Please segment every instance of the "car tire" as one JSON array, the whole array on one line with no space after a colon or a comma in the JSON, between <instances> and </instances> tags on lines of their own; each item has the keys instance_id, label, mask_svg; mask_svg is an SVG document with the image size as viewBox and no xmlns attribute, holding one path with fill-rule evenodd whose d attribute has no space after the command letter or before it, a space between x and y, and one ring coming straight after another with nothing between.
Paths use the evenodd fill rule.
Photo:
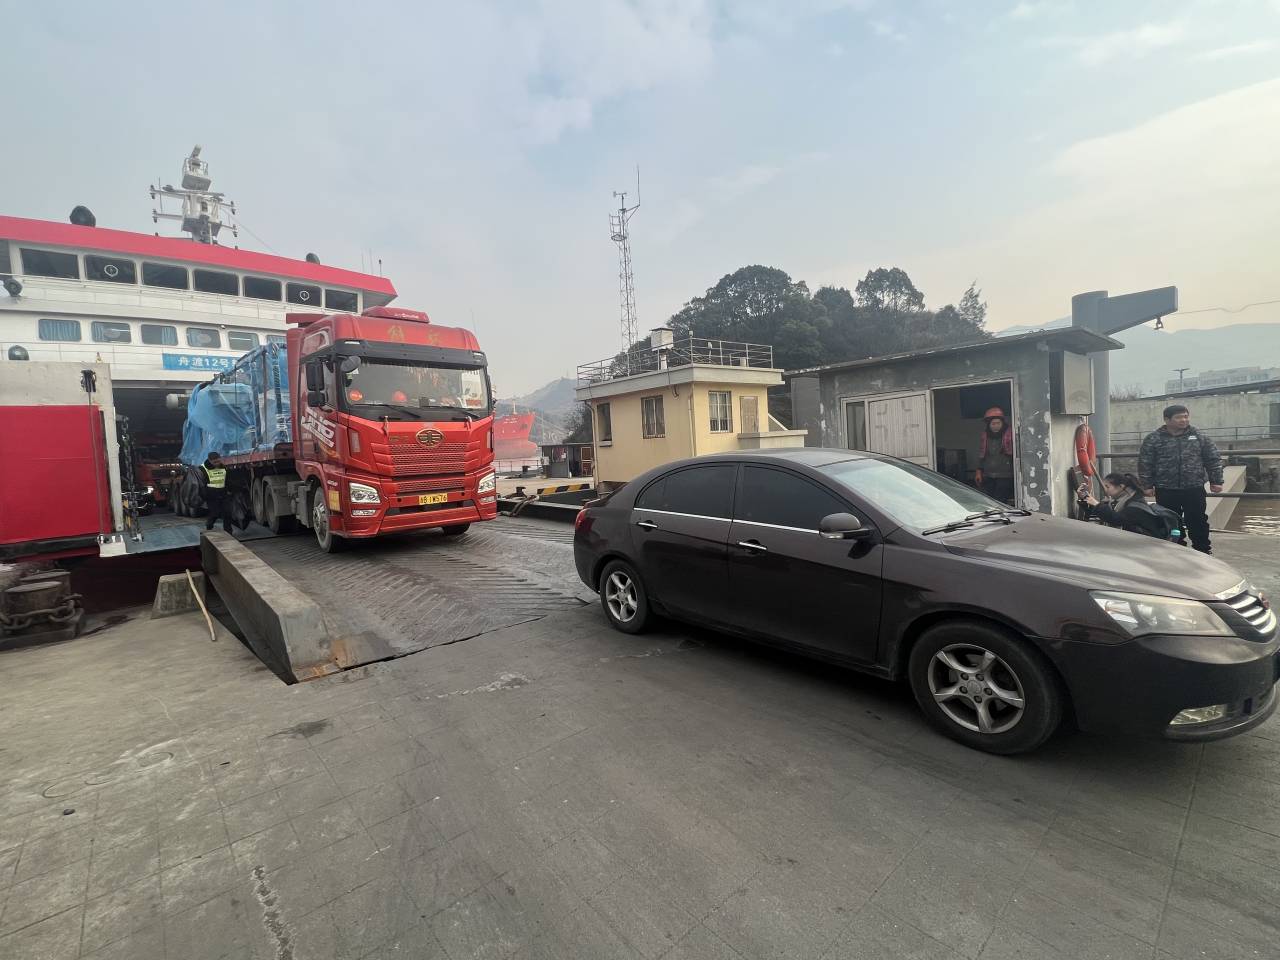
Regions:
<instances>
[{"instance_id":1,"label":"car tire","mask_svg":"<svg viewBox=\"0 0 1280 960\"><path fill-rule=\"evenodd\" d=\"M471 525L470 523L457 524L445 526L441 528L442 534L447 537L456 537L466 533Z\"/></svg>"},{"instance_id":2,"label":"car tire","mask_svg":"<svg viewBox=\"0 0 1280 960\"><path fill-rule=\"evenodd\" d=\"M638 634L646 628L651 617L651 613L646 590L638 574L630 564L621 560L614 560L605 565L598 581L598 588L604 613L614 628L627 634Z\"/></svg>"},{"instance_id":3,"label":"car tire","mask_svg":"<svg viewBox=\"0 0 1280 960\"><path fill-rule=\"evenodd\" d=\"M990 753L1006 755L1032 751L1046 741L1061 724L1067 698L1057 675L1046 658L1028 642L994 626L970 621L957 621L935 625L922 635L911 650L907 673L912 692L927 719L944 734L970 747Z\"/></svg>"}]
</instances>

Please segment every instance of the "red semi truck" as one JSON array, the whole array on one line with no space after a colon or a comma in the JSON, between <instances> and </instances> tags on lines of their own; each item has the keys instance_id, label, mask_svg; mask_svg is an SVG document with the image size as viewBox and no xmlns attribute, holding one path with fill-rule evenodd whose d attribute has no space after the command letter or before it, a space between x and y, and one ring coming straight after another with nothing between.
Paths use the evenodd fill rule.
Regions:
<instances>
[{"instance_id":1,"label":"red semi truck","mask_svg":"<svg viewBox=\"0 0 1280 960\"><path fill-rule=\"evenodd\" d=\"M348 539L368 538L393 532L439 527L450 536L464 532L472 522L494 519L497 513L493 445L493 406L486 359L471 331L432 324L424 312L378 306L360 314L289 314L286 351L273 378L269 352L256 362L252 353L241 360L262 363L253 388L244 377L239 383L254 401L258 419L287 418L287 428L274 435L288 440L246 450L222 449L230 490L247 489L254 518L281 534L300 525L311 529L322 551L335 551ZM268 404L271 392L287 393L288 403ZM213 381L227 384L234 371Z\"/></svg>"}]
</instances>

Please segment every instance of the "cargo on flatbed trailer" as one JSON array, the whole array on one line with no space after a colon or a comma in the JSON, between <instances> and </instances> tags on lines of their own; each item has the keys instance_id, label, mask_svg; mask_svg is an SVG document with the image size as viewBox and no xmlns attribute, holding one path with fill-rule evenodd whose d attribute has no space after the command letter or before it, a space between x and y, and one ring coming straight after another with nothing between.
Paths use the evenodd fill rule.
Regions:
<instances>
[{"instance_id":1,"label":"cargo on flatbed trailer","mask_svg":"<svg viewBox=\"0 0 1280 960\"><path fill-rule=\"evenodd\" d=\"M492 519L497 513L493 457L493 402L485 357L471 331L432 324L424 312L378 306L359 314L290 314L285 348L272 344L247 352L232 368L192 391L181 460L191 468L180 499L192 505L201 465L211 451L218 451L228 472L227 490L246 494L253 517L278 534L310 527L320 548L331 553L347 540L434 527L459 535L474 522Z\"/></svg>"}]
</instances>

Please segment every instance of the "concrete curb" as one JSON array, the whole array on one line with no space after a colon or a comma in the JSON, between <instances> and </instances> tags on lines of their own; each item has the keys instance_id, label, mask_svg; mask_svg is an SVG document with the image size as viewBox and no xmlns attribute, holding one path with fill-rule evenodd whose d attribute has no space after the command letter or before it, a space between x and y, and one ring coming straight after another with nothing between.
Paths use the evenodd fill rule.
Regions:
<instances>
[{"instance_id":1,"label":"concrete curb","mask_svg":"<svg viewBox=\"0 0 1280 960\"><path fill-rule=\"evenodd\" d=\"M498 508L501 513L516 516L524 516L573 523L581 509L581 505L560 503L538 499L498 498Z\"/></svg>"},{"instance_id":2,"label":"concrete curb","mask_svg":"<svg viewBox=\"0 0 1280 960\"><path fill-rule=\"evenodd\" d=\"M320 609L316 604L243 545L222 531L205 532L201 538L201 554L205 572L258 657L277 674L291 682L311 679L339 671Z\"/></svg>"}]
</instances>

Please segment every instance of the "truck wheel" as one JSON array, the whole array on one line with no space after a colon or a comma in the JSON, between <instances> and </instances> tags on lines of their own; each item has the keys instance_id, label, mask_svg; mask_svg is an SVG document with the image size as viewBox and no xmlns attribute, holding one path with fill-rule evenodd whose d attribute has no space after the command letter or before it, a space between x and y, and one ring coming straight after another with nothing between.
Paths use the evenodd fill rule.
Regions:
<instances>
[{"instance_id":1,"label":"truck wheel","mask_svg":"<svg viewBox=\"0 0 1280 960\"><path fill-rule=\"evenodd\" d=\"M990 753L1007 755L1035 750L1059 727L1067 699L1055 672L1043 655L1026 641L983 623L959 621L940 624L924 632L910 652L908 677L913 694L928 720L946 735L970 747Z\"/></svg>"},{"instance_id":2,"label":"truck wheel","mask_svg":"<svg viewBox=\"0 0 1280 960\"><path fill-rule=\"evenodd\" d=\"M253 519L258 523L265 526L267 517L265 511L265 481L252 484L250 497Z\"/></svg>"},{"instance_id":3,"label":"truck wheel","mask_svg":"<svg viewBox=\"0 0 1280 960\"><path fill-rule=\"evenodd\" d=\"M278 535L286 535L294 532L296 528L296 518L290 513L282 515L279 509L279 505L275 492L269 489L264 494L265 501L264 508L267 514L267 525L271 532Z\"/></svg>"},{"instance_id":4,"label":"truck wheel","mask_svg":"<svg viewBox=\"0 0 1280 960\"><path fill-rule=\"evenodd\" d=\"M470 523L463 523L461 524L449 525L441 528L442 534L448 537L455 537L466 533L470 526Z\"/></svg>"},{"instance_id":5,"label":"truck wheel","mask_svg":"<svg viewBox=\"0 0 1280 960\"><path fill-rule=\"evenodd\" d=\"M313 492L312 519L312 525L317 544L321 550L327 553L333 553L342 549L345 544L344 540L333 532L330 526L330 516L323 489L318 488Z\"/></svg>"}]
</instances>

